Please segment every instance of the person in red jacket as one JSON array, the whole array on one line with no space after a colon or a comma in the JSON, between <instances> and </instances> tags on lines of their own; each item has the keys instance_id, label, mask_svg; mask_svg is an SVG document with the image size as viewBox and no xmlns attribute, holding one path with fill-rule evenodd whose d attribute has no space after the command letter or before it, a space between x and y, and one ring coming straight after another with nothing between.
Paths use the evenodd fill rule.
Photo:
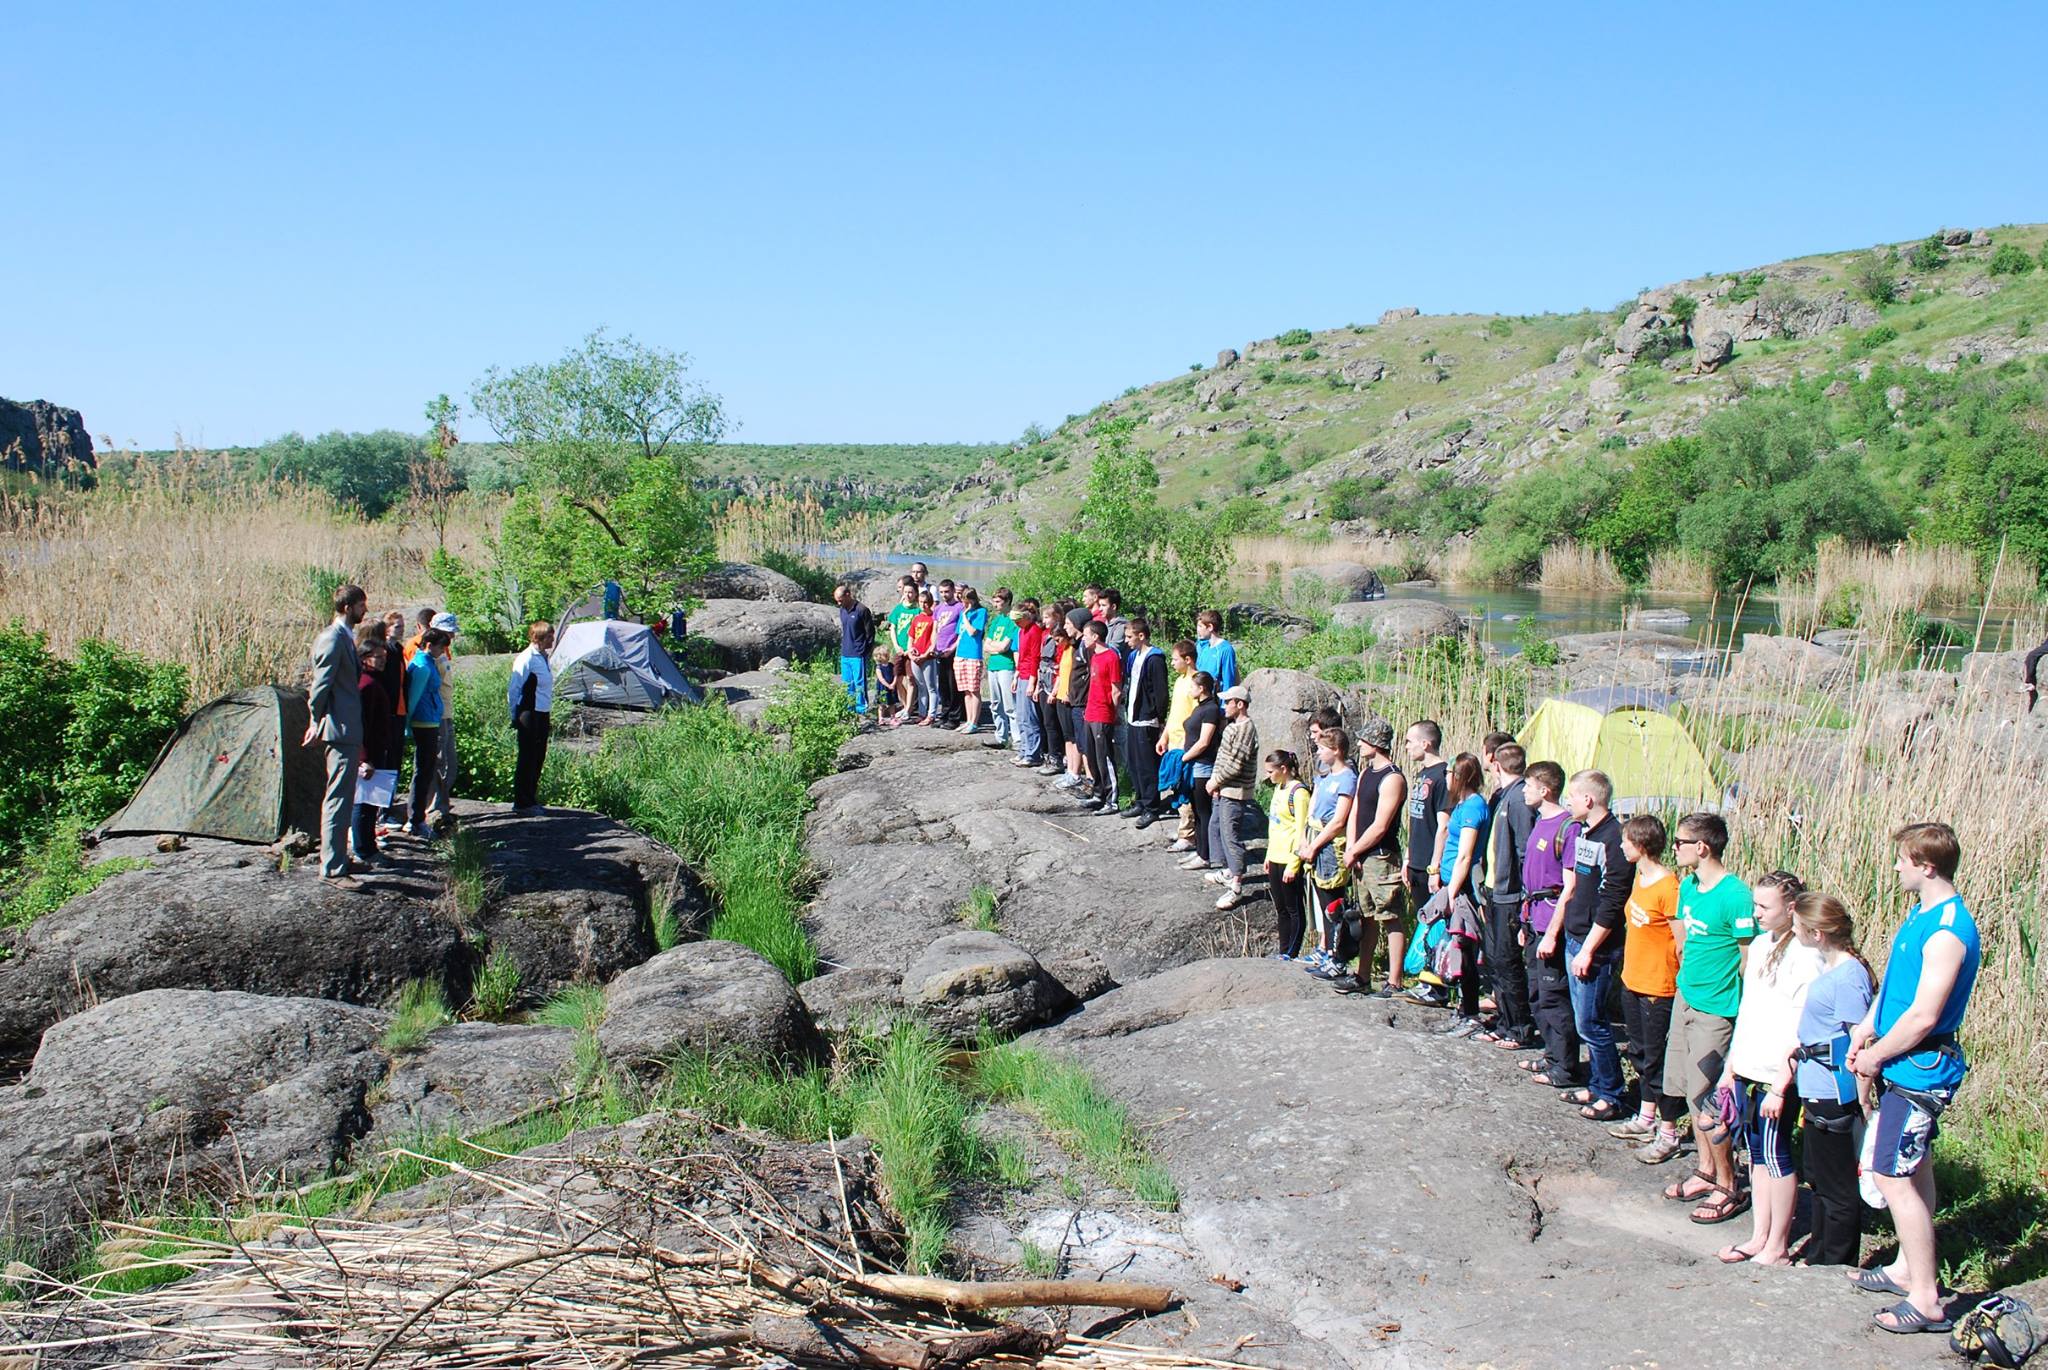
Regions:
<instances>
[{"instance_id":1,"label":"person in red jacket","mask_svg":"<svg viewBox=\"0 0 2048 1370\"><path fill-rule=\"evenodd\" d=\"M383 622L365 624L358 630L359 688L362 701L364 742L358 765L359 784L378 771L396 771L400 729L399 716L384 683L389 651ZM376 831L383 808L357 801L352 818L352 844L356 861L371 867L390 864L380 851Z\"/></svg>"}]
</instances>

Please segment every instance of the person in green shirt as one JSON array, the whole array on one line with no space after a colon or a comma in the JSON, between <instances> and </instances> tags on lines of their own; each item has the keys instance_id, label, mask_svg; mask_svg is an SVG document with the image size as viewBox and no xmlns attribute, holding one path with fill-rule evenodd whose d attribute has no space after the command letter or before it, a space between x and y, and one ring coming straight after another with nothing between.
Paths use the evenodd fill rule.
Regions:
<instances>
[{"instance_id":1,"label":"person in green shirt","mask_svg":"<svg viewBox=\"0 0 2048 1370\"><path fill-rule=\"evenodd\" d=\"M990 688L990 711L995 737L982 745L995 748L1012 746L1012 706L1014 699L1017 666L1016 654L1019 637L1018 625L1011 616L1013 593L1008 587L997 587L992 596L993 611L988 620L984 643Z\"/></svg>"},{"instance_id":2,"label":"person in green shirt","mask_svg":"<svg viewBox=\"0 0 2048 1370\"><path fill-rule=\"evenodd\" d=\"M1751 889L1722 864L1729 838L1726 822L1717 814L1701 812L1680 819L1672 852L1676 866L1687 871L1679 886L1677 918L1684 928L1666 1056L1663 1089L1692 1110L1701 1163L1696 1174L1665 1188L1665 1196L1676 1201L1698 1200L1695 1221L1725 1221L1748 1208L1733 1161L1732 1135L1722 1124L1713 1096L1725 1062L1740 1001L1743 947L1758 933ZM1679 1146L1660 1137L1637 1153L1647 1164L1675 1156Z\"/></svg>"},{"instance_id":3,"label":"person in green shirt","mask_svg":"<svg viewBox=\"0 0 2048 1370\"><path fill-rule=\"evenodd\" d=\"M899 580L900 602L889 611L884 620L895 649L897 662L893 684L899 703L894 722L899 724L908 718L911 710L913 690L912 672L910 668L910 623L918 613L917 586L908 575Z\"/></svg>"}]
</instances>

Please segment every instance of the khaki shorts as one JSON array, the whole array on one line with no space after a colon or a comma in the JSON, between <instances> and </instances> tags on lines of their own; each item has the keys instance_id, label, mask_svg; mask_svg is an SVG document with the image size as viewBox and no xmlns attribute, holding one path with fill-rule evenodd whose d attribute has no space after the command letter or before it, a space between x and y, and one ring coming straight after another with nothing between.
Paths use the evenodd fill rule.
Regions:
<instances>
[{"instance_id":1,"label":"khaki shorts","mask_svg":"<svg viewBox=\"0 0 2048 1370\"><path fill-rule=\"evenodd\" d=\"M1401 869L1391 858L1383 855L1366 857L1360 863L1352 885L1355 898L1362 916L1384 924L1400 924L1404 919L1407 904L1406 887Z\"/></svg>"},{"instance_id":2,"label":"khaki shorts","mask_svg":"<svg viewBox=\"0 0 2048 1370\"><path fill-rule=\"evenodd\" d=\"M1734 1020L1692 1009L1680 993L1674 999L1666 1049L1663 1080L1663 1093L1684 1098L1696 1113L1711 1108L1710 1096L1718 1085L1734 1030Z\"/></svg>"}]
</instances>

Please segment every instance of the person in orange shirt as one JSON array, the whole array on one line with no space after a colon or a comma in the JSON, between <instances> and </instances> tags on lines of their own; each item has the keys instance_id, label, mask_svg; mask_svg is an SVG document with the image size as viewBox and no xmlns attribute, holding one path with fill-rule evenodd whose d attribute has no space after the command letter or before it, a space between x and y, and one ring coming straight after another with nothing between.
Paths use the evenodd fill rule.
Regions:
<instances>
[{"instance_id":1,"label":"person in orange shirt","mask_svg":"<svg viewBox=\"0 0 2048 1370\"><path fill-rule=\"evenodd\" d=\"M1683 928L1675 919L1679 892L1677 876L1660 862L1668 841L1665 826L1657 816L1642 813L1627 820L1622 833L1623 853L1635 864L1635 878L1625 911L1625 941L1621 973L1623 1018L1629 1046L1627 1053L1636 1071L1640 1100L1638 1113L1609 1129L1611 1135L1634 1144L1648 1143L1675 1148L1679 1143L1676 1114L1658 1124L1666 1044L1673 1007Z\"/></svg>"}]
</instances>

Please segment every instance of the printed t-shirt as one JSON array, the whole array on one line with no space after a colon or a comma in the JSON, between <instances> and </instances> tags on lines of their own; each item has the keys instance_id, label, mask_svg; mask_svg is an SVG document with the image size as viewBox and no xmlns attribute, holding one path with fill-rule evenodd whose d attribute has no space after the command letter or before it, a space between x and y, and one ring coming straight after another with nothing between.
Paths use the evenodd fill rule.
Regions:
<instances>
[{"instance_id":1,"label":"printed t-shirt","mask_svg":"<svg viewBox=\"0 0 2048 1370\"><path fill-rule=\"evenodd\" d=\"M1016 654L1019 642L1019 627L1009 615L996 614L989 617L985 643L987 664L990 673L1016 670Z\"/></svg>"},{"instance_id":2,"label":"printed t-shirt","mask_svg":"<svg viewBox=\"0 0 2048 1370\"><path fill-rule=\"evenodd\" d=\"M1893 939L1883 982L1877 996L1876 1032L1880 1038L1891 1029L1914 1001L1928 941L1945 931L1961 939L1966 953L1955 982L1929 1035L1955 1033L1960 1027L1979 967L1981 950L1978 927L1958 895L1931 907L1917 907L1906 919ZM1882 1069L1884 1079L1908 1089L1955 1089L1968 1068L1958 1046L1944 1050L1929 1048L1913 1052L1887 1063Z\"/></svg>"},{"instance_id":3,"label":"printed t-shirt","mask_svg":"<svg viewBox=\"0 0 2048 1370\"><path fill-rule=\"evenodd\" d=\"M1875 996L1867 968L1853 957L1845 957L1837 966L1825 971L1810 985L1798 1025L1798 1039L1803 1045L1822 1046L1848 1034L1863 1018ZM1801 1060L1797 1067L1797 1091L1803 1100L1825 1099L1848 1105L1857 1099L1855 1076L1845 1068L1837 1069L1820 1060Z\"/></svg>"},{"instance_id":4,"label":"printed t-shirt","mask_svg":"<svg viewBox=\"0 0 2048 1370\"><path fill-rule=\"evenodd\" d=\"M920 657L930 653L933 647L935 627L933 615L921 612L911 618L909 631L910 649L913 654Z\"/></svg>"},{"instance_id":5,"label":"printed t-shirt","mask_svg":"<svg viewBox=\"0 0 2048 1370\"><path fill-rule=\"evenodd\" d=\"M1639 871L1626 906L1626 939L1621 974L1624 987L1638 994L1653 997L1670 997L1675 993L1678 952L1671 925L1677 909L1678 879L1668 870L1655 880L1646 883Z\"/></svg>"},{"instance_id":6,"label":"printed t-shirt","mask_svg":"<svg viewBox=\"0 0 2048 1370\"><path fill-rule=\"evenodd\" d=\"M899 604L891 609L885 617L898 652L907 652L911 651L910 628L911 620L917 616L918 610L915 606Z\"/></svg>"},{"instance_id":7,"label":"printed t-shirt","mask_svg":"<svg viewBox=\"0 0 2048 1370\"><path fill-rule=\"evenodd\" d=\"M1318 778L1315 785L1309 814L1319 830L1335 817L1340 798L1355 797L1357 790L1357 773L1347 767Z\"/></svg>"},{"instance_id":8,"label":"printed t-shirt","mask_svg":"<svg viewBox=\"0 0 2048 1370\"><path fill-rule=\"evenodd\" d=\"M1433 855L1438 822L1448 810L1448 763L1440 762L1421 769L1410 788L1407 809L1409 824L1407 865L1411 870L1426 871Z\"/></svg>"},{"instance_id":9,"label":"printed t-shirt","mask_svg":"<svg viewBox=\"0 0 2048 1370\"><path fill-rule=\"evenodd\" d=\"M1239 679L1237 658L1232 644L1222 637L1212 637L1198 642L1196 653L1196 670L1209 672L1216 681L1216 691L1218 695L1235 685Z\"/></svg>"},{"instance_id":10,"label":"printed t-shirt","mask_svg":"<svg viewBox=\"0 0 2048 1370\"><path fill-rule=\"evenodd\" d=\"M1176 676L1172 685L1169 708L1164 727L1164 738L1167 750L1179 750L1185 748L1184 726L1196 703L1195 687L1192 674Z\"/></svg>"},{"instance_id":11,"label":"printed t-shirt","mask_svg":"<svg viewBox=\"0 0 2048 1370\"><path fill-rule=\"evenodd\" d=\"M983 660L983 646L989 615L985 607L966 610L959 616L960 630L957 637L956 652L957 659L970 661Z\"/></svg>"},{"instance_id":12,"label":"printed t-shirt","mask_svg":"<svg viewBox=\"0 0 2048 1370\"><path fill-rule=\"evenodd\" d=\"M1482 795L1472 794L1460 801L1449 815L1449 835L1446 839L1444 854L1438 872L1442 882L1448 886L1455 871L1457 857L1463 843L1471 843L1475 848L1472 867L1468 874L1468 887L1471 882L1471 874L1479 868L1480 862L1476 847L1484 840L1488 811L1487 801Z\"/></svg>"},{"instance_id":13,"label":"printed t-shirt","mask_svg":"<svg viewBox=\"0 0 2048 1370\"><path fill-rule=\"evenodd\" d=\"M935 648L940 653L955 652L958 644L960 621L965 606L957 600L951 603L937 602L932 610L935 624Z\"/></svg>"},{"instance_id":14,"label":"printed t-shirt","mask_svg":"<svg viewBox=\"0 0 2048 1370\"><path fill-rule=\"evenodd\" d=\"M1539 815L1532 828L1523 863L1523 885L1526 899L1525 908L1529 927L1539 935L1546 931L1554 917L1565 864L1564 830L1570 823L1569 812L1561 811L1548 818Z\"/></svg>"},{"instance_id":15,"label":"printed t-shirt","mask_svg":"<svg viewBox=\"0 0 2048 1370\"><path fill-rule=\"evenodd\" d=\"M1711 889L1702 891L1694 874L1681 880L1677 911L1685 930L1685 946L1676 978L1676 988L1693 1010L1735 1019L1741 1000L1741 961L1743 945L1755 937L1757 932L1751 889L1731 873L1725 873Z\"/></svg>"},{"instance_id":16,"label":"printed t-shirt","mask_svg":"<svg viewBox=\"0 0 2048 1370\"><path fill-rule=\"evenodd\" d=\"M1122 663L1118 652L1106 646L1097 649L1090 660L1088 690L1084 721L1093 724L1112 724L1117 720L1114 692L1123 679Z\"/></svg>"},{"instance_id":17,"label":"printed t-shirt","mask_svg":"<svg viewBox=\"0 0 2048 1370\"><path fill-rule=\"evenodd\" d=\"M1740 1006L1727 1057L1728 1068L1744 1079L1775 1086L1785 1076L1787 1059L1798 1040L1798 1025L1809 987L1823 969L1819 951L1804 945L1788 930L1783 947L1774 949L1770 938L1756 938L1747 949Z\"/></svg>"}]
</instances>

